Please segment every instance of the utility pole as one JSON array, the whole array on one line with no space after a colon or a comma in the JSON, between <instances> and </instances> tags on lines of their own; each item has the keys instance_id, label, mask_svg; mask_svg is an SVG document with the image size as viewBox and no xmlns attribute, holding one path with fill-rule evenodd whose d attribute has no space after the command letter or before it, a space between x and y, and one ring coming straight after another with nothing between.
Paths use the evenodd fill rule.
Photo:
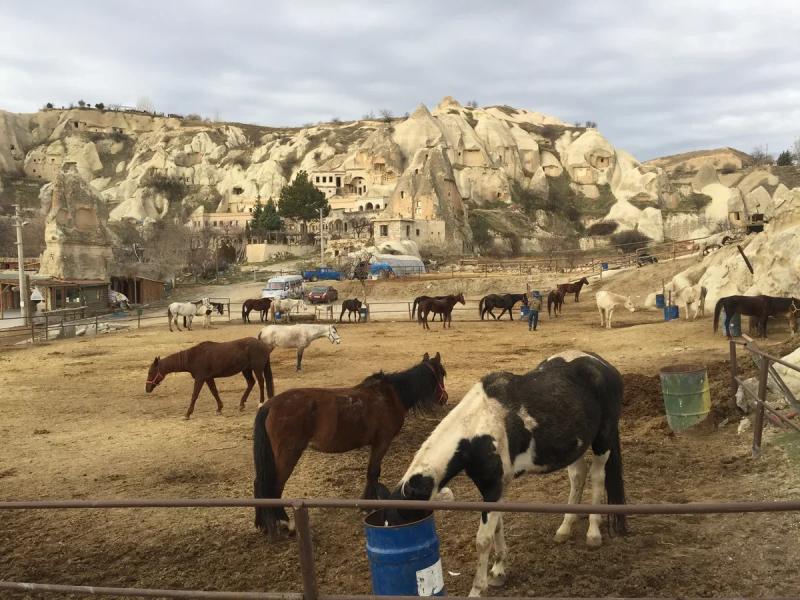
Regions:
<instances>
[{"instance_id":1,"label":"utility pole","mask_svg":"<svg viewBox=\"0 0 800 600\"><path fill-rule=\"evenodd\" d=\"M323 208L319 208L320 216L319 230L320 244L320 267L325 266L324 251L324 245L323 222Z\"/></svg>"},{"instance_id":2,"label":"utility pole","mask_svg":"<svg viewBox=\"0 0 800 600\"><path fill-rule=\"evenodd\" d=\"M19 284L20 304L21 315L26 326L29 321L29 296L26 284L26 280L24 270L24 254L22 234L22 228L24 224L19 205L15 203L15 223L17 239Z\"/></svg>"}]
</instances>

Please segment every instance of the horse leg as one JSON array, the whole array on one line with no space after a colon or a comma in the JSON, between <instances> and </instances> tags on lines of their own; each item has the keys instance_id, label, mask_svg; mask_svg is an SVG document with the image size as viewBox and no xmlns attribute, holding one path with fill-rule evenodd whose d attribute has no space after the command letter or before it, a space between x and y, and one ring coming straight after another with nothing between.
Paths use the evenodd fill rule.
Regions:
<instances>
[{"instance_id":1,"label":"horse leg","mask_svg":"<svg viewBox=\"0 0 800 600\"><path fill-rule=\"evenodd\" d=\"M187 318L188 326L187 324L187 328L190 332L192 329L191 325L192 325L193 316L192 315L188 315Z\"/></svg>"},{"instance_id":2,"label":"horse leg","mask_svg":"<svg viewBox=\"0 0 800 600\"><path fill-rule=\"evenodd\" d=\"M496 528L493 542L495 558L494 563L490 571L490 575L488 579L488 585L492 587L499 587L505 584L506 580L504 563L507 556L507 546L505 540L504 534L503 513L499 513L498 523Z\"/></svg>"},{"instance_id":3,"label":"horse leg","mask_svg":"<svg viewBox=\"0 0 800 600\"><path fill-rule=\"evenodd\" d=\"M602 308L598 308L598 309L600 316L600 325L602 329L605 325L605 317L604 310L606 310Z\"/></svg>"},{"instance_id":4,"label":"horse leg","mask_svg":"<svg viewBox=\"0 0 800 600\"><path fill-rule=\"evenodd\" d=\"M178 331L182 331L182 330L179 324L179 316L177 315L175 315L173 319L174 324L176 327Z\"/></svg>"},{"instance_id":5,"label":"horse leg","mask_svg":"<svg viewBox=\"0 0 800 600\"><path fill-rule=\"evenodd\" d=\"M584 456L582 456L568 467L568 473L570 484L570 491L568 503L571 505L580 503L585 483L587 471L587 464ZM572 526L578 519L578 515L574 514L565 514L564 518L554 537L556 542L563 542L570 538Z\"/></svg>"},{"instance_id":6,"label":"horse leg","mask_svg":"<svg viewBox=\"0 0 800 600\"><path fill-rule=\"evenodd\" d=\"M297 349L297 358L296 371L300 372L302 369L301 364L304 351L305 347L302 347Z\"/></svg>"},{"instance_id":7,"label":"horse leg","mask_svg":"<svg viewBox=\"0 0 800 600\"><path fill-rule=\"evenodd\" d=\"M255 375L258 383L260 395L260 399L259 406L263 404L265 400L264 396L265 378L264 371L266 368L266 366L264 370L260 370L256 369L255 371Z\"/></svg>"},{"instance_id":8,"label":"horse leg","mask_svg":"<svg viewBox=\"0 0 800 600\"><path fill-rule=\"evenodd\" d=\"M244 410L246 401L255 383L255 380L253 376L253 371L250 369L244 369L242 373L247 382L247 386L240 401L239 408L240 412ZM259 377L261 388L261 403L263 403L263 374Z\"/></svg>"},{"instance_id":9,"label":"horse leg","mask_svg":"<svg viewBox=\"0 0 800 600\"><path fill-rule=\"evenodd\" d=\"M478 529L476 537L476 545L478 557L476 572L473 581L472 588L468 596L478 597L487 588L488 582L488 563L496 530L502 513L492 512L486 512L481 514L481 522Z\"/></svg>"},{"instance_id":10,"label":"horse leg","mask_svg":"<svg viewBox=\"0 0 800 600\"><path fill-rule=\"evenodd\" d=\"M607 329L611 329L612 327L611 323L614 310L614 307L610 307L612 308L607 309L606 323L606 327Z\"/></svg>"},{"instance_id":11,"label":"horse leg","mask_svg":"<svg viewBox=\"0 0 800 600\"><path fill-rule=\"evenodd\" d=\"M592 453L592 462L590 470L591 483L592 487L592 504L598 504L602 503L605 497L605 466L611 451L607 451L602 454L596 454ZM589 514L589 525L586 540L589 547L597 547L601 545L602 541L600 526L602 515L598 514Z\"/></svg>"},{"instance_id":12,"label":"horse leg","mask_svg":"<svg viewBox=\"0 0 800 600\"><path fill-rule=\"evenodd\" d=\"M194 387L189 406L184 418L187 420L189 419L194 410L195 404L204 383L204 380L199 379L195 379Z\"/></svg>"},{"instance_id":13,"label":"horse leg","mask_svg":"<svg viewBox=\"0 0 800 600\"><path fill-rule=\"evenodd\" d=\"M216 415L222 415L223 404L219 395L215 382L213 378L207 378L206 382L213 395L217 405Z\"/></svg>"},{"instance_id":14,"label":"horse leg","mask_svg":"<svg viewBox=\"0 0 800 600\"><path fill-rule=\"evenodd\" d=\"M370 455L367 470L367 479L363 494L361 499L378 499L377 489L378 487L382 461L388 449L391 442L391 437L387 442L381 441L371 447Z\"/></svg>"}]
</instances>

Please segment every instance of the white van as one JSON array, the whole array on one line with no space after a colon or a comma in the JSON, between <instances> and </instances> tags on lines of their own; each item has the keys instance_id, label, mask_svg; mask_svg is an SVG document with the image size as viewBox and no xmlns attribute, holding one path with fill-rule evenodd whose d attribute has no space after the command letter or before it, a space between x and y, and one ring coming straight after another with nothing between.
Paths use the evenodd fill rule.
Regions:
<instances>
[{"instance_id":1,"label":"white van","mask_svg":"<svg viewBox=\"0 0 800 600\"><path fill-rule=\"evenodd\" d=\"M273 299L298 298L303 298L303 279L301 275L285 275L270 278L265 286L262 290L261 297Z\"/></svg>"}]
</instances>

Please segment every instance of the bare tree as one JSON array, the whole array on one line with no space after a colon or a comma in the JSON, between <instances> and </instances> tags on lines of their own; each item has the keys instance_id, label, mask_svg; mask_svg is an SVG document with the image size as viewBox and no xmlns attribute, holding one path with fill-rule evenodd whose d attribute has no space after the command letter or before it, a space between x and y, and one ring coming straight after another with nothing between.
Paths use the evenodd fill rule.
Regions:
<instances>
[{"instance_id":1,"label":"bare tree","mask_svg":"<svg viewBox=\"0 0 800 600\"><path fill-rule=\"evenodd\" d=\"M794 142L792 148L792 153L794 160L797 165L800 165L800 138L797 138Z\"/></svg>"},{"instance_id":2,"label":"bare tree","mask_svg":"<svg viewBox=\"0 0 800 600\"><path fill-rule=\"evenodd\" d=\"M371 222L367 219L363 217L357 217L348 221L348 225L356 235L356 237L360 237L361 233L371 228Z\"/></svg>"},{"instance_id":3,"label":"bare tree","mask_svg":"<svg viewBox=\"0 0 800 600\"><path fill-rule=\"evenodd\" d=\"M151 113L155 112L154 102L149 98L145 96L141 96L137 101L136 106L137 109L142 111Z\"/></svg>"},{"instance_id":4,"label":"bare tree","mask_svg":"<svg viewBox=\"0 0 800 600\"><path fill-rule=\"evenodd\" d=\"M755 165L772 165L775 161L774 157L768 153L766 146L759 145L754 148L751 152L752 157Z\"/></svg>"},{"instance_id":5,"label":"bare tree","mask_svg":"<svg viewBox=\"0 0 800 600\"><path fill-rule=\"evenodd\" d=\"M469 100L466 105L469 108L474 108L472 109L478 108L478 103L477 101L473 99L474 100Z\"/></svg>"},{"instance_id":6,"label":"bare tree","mask_svg":"<svg viewBox=\"0 0 800 600\"><path fill-rule=\"evenodd\" d=\"M382 109L380 112L381 119L386 123L391 123L393 118L393 114L391 110L387 109Z\"/></svg>"}]
</instances>

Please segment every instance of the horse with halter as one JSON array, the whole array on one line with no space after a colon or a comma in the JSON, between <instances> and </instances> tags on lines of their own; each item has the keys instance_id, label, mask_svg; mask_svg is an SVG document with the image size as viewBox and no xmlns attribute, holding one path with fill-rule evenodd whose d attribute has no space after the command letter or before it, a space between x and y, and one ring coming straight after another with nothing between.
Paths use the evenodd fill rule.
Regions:
<instances>
[{"instance_id":1,"label":"horse with halter","mask_svg":"<svg viewBox=\"0 0 800 600\"><path fill-rule=\"evenodd\" d=\"M487 313L496 320L500 319L507 311L511 320L513 320L513 307L518 302L522 302L526 307L528 304L527 294L523 293L521 294L491 294L483 297L479 302L479 311L480 319L484 321L484 317ZM496 308L503 308L498 318L492 311Z\"/></svg>"},{"instance_id":2,"label":"horse with halter","mask_svg":"<svg viewBox=\"0 0 800 600\"><path fill-rule=\"evenodd\" d=\"M242 318L244 322L249 323L249 315L251 311L256 310L260 311L260 321L264 323L267 314L273 301L269 298L258 298L256 299L248 299L243 302L242 307Z\"/></svg>"},{"instance_id":3,"label":"horse with halter","mask_svg":"<svg viewBox=\"0 0 800 600\"><path fill-rule=\"evenodd\" d=\"M387 497L389 492L379 481L382 461L392 441L400 431L408 411L424 411L436 405L445 405L448 397L444 382L446 371L438 353L432 358L426 353L418 364L404 371L387 374L381 371L370 376L354 387L333 389L317 388L303 388L288 390L276 396L258 410L254 425L253 448L255 467L254 494L256 498L280 498L286 483L303 452L309 446L320 452L340 453L367 446L371 449L363 498ZM283 508L255 508L255 525L272 539L276 536L279 523L291 530L288 516Z\"/></svg>"},{"instance_id":4,"label":"horse with halter","mask_svg":"<svg viewBox=\"0 0 800 600\"><path fill-rule=\"evenodd\" d=\"M331 343L340 344L341 340L334 325L298 324L286 326L272 325L263 327L256 338L271 351L276 347L297 349L297 356L296 371L302 371L301 365L304 351L314 340L327 336Z\"/></svg>"},{"instance_id":5,"label":"horse with halter","mask_svg":"<svg viewBox=\"0 0 800 600\"><path fill-rule=\"evenodd\" d=\"M210 303L208 298L201 299L203 300L190 302L174 302L169 304L167 312L169 329L173 331L172 326L174 323L178 331L182 331L177 321L180 316L184 317L184 326L191 331L191 326L194 316L200 315L210 308Z\"/></svg>"},{"instance_id":6,"label":"horse with halter","mask_svg":"<svg viewBox=\"0 0 800 600\"><path fill-rule=\"evenodd\" d=\"M497 371L483 377L441 421L420 448L390 498L400 500L429 500L435 497L452 499L452 492L444 486L462 471L473 481L485 502L501 502L511 481L524 473L541 474L567 468L570 482L569 504L579 503L588 471L591 475L592 504L602 503L606 495L610 504L625 504L622 457L618 424L623 400L623 379L615 368L596 354L570 350L545 360L534 370L522 375ZM478 559L470 596L479 596L489 585L498 586L505 582L505 560L507 556L502 512L484 512L481 516L476 539ZM419 509L384 509L379 522L396 526L424 516ZM589 546L601 546L601 514L590 514L586 541ZM556 542L567 541L578 515L566 514L555 535ZM625 514L609 515L610 530L621 536L627 532ZM495 561L489 573L488 562L494 546ZM591 466L587 470L586 454L591 457Z\"/></svg>"},{"instance_id":7,"label":"horse with halter","mask_svg":"<svg viewBox=\"0 0 800 600\"><path fill-rule=\"evenodd\" d=\"M445 300L450 296L431 296L423 295L415 298L412 305L411 318L413 321L417 313L419 301L420 302L423 300L435 299L440 300ZM444 318L440 312L439 316L441 321ZM435 320L436 314L435 312L431 320Z\"/></svg>"},{"instance_id":8,"label":"horse with halter","mask_svg":"<svg viewBox=\"0 0 800 600\"><path fill-rule=\"evenodd\" d=\"M575 302L579 302L579 295L583 286L585 285L589 285L589 281L585 276L579 280L575 282L571 283L563 283L557 285L557 290L562 292L565 296L570 293L575 293Z\"/></svg>"},{"instance_id":9,"label":"horse with halter","mask_svg":"<svg viewBox=\"0 0 800 600\"><path fill-rule=\"evenodd\" d=\"M561 314L564 301L564 292L557 289L555 290L551 290L548 294L547 300L548 316L551 316L551 308L555 317L557 317Z\"/></svg>"},{"instance_id":10,"label":"horse with halter","mask_svg":"<svg viewBox=\"0 0 800 600\"><path fill-rule=\"evenodd\" d=\"M353 299L347 299L342 302L342 308L339 320L340 324L343 320L343 316L346 310L348 313L348 322L351 322L351 317L354 312L357 317L357 322L361 322L361 315L360 310L363 305L359 299L355 298Z\"/></svg>"},{"instance_id":11,"label":"horse with halter","mask_svg":"<svg viewBox=\"0 0 800 600\"><path fill-rule=\"evenodd\" d=\"M438 313L442 315L443 328L451 327L453 309L456 303L466 304L462 292L457 295L450 295L441 300L433 298L425 299L421 300L418 305L418 320L422 325L424 329L430 329L427 318L429 313L433 312L434 315Z\"/></svg>"},{"instance_id":12,"label":"horse with halter","mask_svg":"<svg viewBox=\"0 0 800 600\"><path fill-rule=\"evenodd\" d=\"M156 357L149 369L145 389L148 394L163 381L167 374L174 372L189 372L194 380L194 388L185 419L189 419L194 409L195 403L203 385L207 385L217 403L217 415L221 414L223 406L215 382L216 377L229 377L241 372L247 383L247 387L240 401L239 410L244 410L245 403L257 379L262 403L264 402L264 387L266 379L267 394L270 398L274 393L274 383L271 369L269 351L254 338L244 338L227 342L202 342L188 349L168 356L164 358Z\"/></svg>"},{"instance_id":13,"label":"horse with halter","mask_svg":"<svg viewBox=\"0 0 800 600\"><path fill-rule=\"evenodd\" d=\"M731 337L729 328L731 320L737 313L743 315L754 317L756 321L759 337L767 338L767 321L770 316L784 316L788 318L789 326L793 336L797 331L797 319L800 314L800 300L792 297L777 297L761 295L757 296L748 296L734 295L719 299L715 307L713 329L716 334L721 309L725 308L725 331L727 337Z\"/></svg>"},{"instance_id":14,"label":"horse with halter","mask_svg":"<svg viewBox=\"0 0 800 600\"><path fill-rule=\"evenodd\" d=\"M608 291L599 291L596 295L596 302L600 316L601 323L600 326L611 330L611 321L613 313L616 307L621 304L632 313L635 312L635 306L630 296L626 296Z\"/></svg>"}]
</instances>

